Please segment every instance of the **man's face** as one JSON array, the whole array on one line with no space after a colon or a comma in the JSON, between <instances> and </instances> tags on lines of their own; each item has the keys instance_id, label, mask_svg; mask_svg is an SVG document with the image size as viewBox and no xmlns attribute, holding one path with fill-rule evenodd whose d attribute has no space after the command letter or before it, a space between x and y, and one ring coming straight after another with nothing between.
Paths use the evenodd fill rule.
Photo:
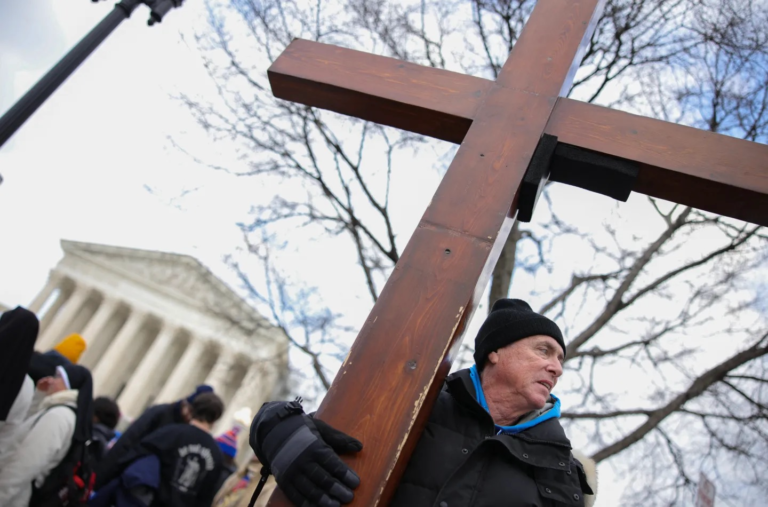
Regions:
<instances>
[{"instance_id":1,"label":"man's face","mask_svg":"<svg viewBox=\"0 0 768 507\"><path fill-rule=\"evenodd\" d=\"M509 394L520 400L529 411L543 408L562 373L563 351L559 344L551 336L537 335L519 340L495 352L489 354L483 375L492 375L496 384L509 389Z\"/></svg>"},{"instance_id":2,"label":"man's face","mask_svg":"<svg viewBox=\"0 0 768 507\"><path fill-rule=\"evenodd\" d=\"M187 423L189 423L191 419L192 414L191 409L191 405L185 400L183 400L180 409L183 420Z\"/></svg>"}]
</instances>

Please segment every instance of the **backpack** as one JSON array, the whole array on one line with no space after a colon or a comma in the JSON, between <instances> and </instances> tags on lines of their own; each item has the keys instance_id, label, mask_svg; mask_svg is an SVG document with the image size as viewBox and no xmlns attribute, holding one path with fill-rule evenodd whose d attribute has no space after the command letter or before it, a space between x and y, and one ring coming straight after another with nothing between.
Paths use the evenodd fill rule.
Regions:
<instances>
[{"instance_id":1,"label":"backpack","mask_svg":"<svg viewBox=\"0 0 768 507\"><path fill-rule=\"evenodd\" d=\"M73 440L67 453L60 463L51 470L40 487L34 485L29 507L68 507L85 506L92 492L96 478L94 468L97 450L95 443L91 440L83 442ZM64 406L76 412L74 408L68 405L53 405L46 411L59 406ZM37 418L33 426L37 423L44 413Z\"/></svg>"}]
</instances>

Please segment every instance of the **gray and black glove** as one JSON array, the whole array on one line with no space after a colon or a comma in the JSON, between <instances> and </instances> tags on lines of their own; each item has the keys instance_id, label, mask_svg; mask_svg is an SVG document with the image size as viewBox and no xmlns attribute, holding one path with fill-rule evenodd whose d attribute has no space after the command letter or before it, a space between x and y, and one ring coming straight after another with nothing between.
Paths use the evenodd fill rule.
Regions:
<instances>
[{"instance_id":1,"label":"gray and black glove","mask_svg":"<svg viewBox=\"0 0 768 507\"><path fill-rule=\"evenodd\" d=\"M338 458L338 454L358 452L363 448L361 442L331 427L322 421L305 415L299 402L271 402L263 405L251 424L249 442L261 463L270 468L278 484L291 502L300 507L338 507L352 501L354 489L360 484L359 476Z\"/></svg>"}]
</instances>

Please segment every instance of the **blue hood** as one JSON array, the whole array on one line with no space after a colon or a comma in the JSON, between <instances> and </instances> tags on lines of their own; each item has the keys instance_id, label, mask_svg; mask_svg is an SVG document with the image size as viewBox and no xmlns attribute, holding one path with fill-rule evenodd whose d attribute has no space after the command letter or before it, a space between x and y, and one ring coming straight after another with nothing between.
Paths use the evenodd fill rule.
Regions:
<instances>
[{"instance_id":1,"label":"blue hood","mask_svg":"<svg viewBox=\"0 0 768 507\"><path fill-rule=\"evenodd\" d=\"M505 426L495 425L498 434L516 434L535 426L546 420L560 417L560 410L561 404L559 399L550 393L551 398L554 399L554 404L551 409L526 422L517 425ZM485 411L490 413L484 394L480 379L480 376L477 370L477 366L473 365L470 369L470 374L475 390L475 395L478 403L482 406Z\"/></svg>"}]
</instances>

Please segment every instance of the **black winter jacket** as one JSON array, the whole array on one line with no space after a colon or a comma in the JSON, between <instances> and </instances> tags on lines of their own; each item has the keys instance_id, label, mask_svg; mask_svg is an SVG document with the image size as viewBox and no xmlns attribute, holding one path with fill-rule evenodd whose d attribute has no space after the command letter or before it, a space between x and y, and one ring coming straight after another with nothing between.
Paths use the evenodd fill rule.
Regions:
<instances>
[{"instance_id":1,"label":"black winter jacket","mask_svg":"<svg viewBox=\"0 0 768 507\"><path fill-rule=\"evenodd\" d=\"M190 424L175 424L163 427L142 439L138 456L148 453L156 455L160 461L160 488L151 506L155 507L211 507L217 490L218 481L221 474L223 458L219 446L210 434Z\"/></svg>"},{"instance_id":2,"label":"black winter jacket","mask_svg":"<svg viewBox=\"0 0 768 507\"><path fill-rule=\"evenodd\" d=\"M108 451L109 443L115 436L116 432L112 429L101 423L93 423L93 437L96 459L96 463L100 462L104 457Z\"/></svg>"},{"instance_id":3,"label":"black winter jacket","mask_svg":"<svg viewBox=\"0 0 768 507\"><path fill-rule=\"evenodd\" d=\"M571 445L557 419L550 419L515 435L497 435L492 418L477 402L469 370L461 370L448 377L398 487L391 505L407 507L483 507L584 506L584 494L592 494L582 466L571 454Z\"/></svg>"},{"instance_id":4,"label":"black winter jacket","mask_svg":"<svg viewBox=\"0 0 768 507\"><path fill-rule=\"evenodd\" d=\"M96 468L96 477L95 490L99 489L121 474L124 468L123 458L130 453L137 450L140 442L146 436L158 429L170 424L183 423L185 422L181 414L180 401L176 403L155 405L147 409L139 418L135 420L108 451Z\"/></svg>"}]
</instances>

